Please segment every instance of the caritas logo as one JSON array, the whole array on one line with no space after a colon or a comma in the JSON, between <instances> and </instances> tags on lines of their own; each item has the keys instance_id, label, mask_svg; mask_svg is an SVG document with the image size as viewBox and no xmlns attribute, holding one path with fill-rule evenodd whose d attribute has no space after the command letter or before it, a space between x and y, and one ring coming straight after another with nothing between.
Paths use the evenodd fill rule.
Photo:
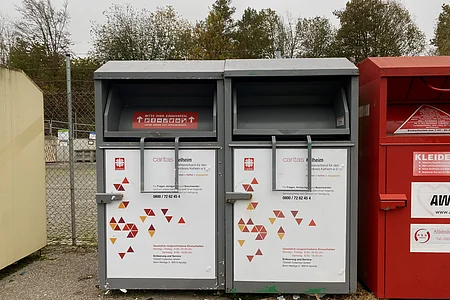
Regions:
<instances>
[{"instance_id":1,"label":"caritas logo","mask_svg":"<svg viewBox=\"0 0 450 300\"><path fill-rule=\"evenodd\" d=\"M424 229L419 229L415 232L414 237L415 241L423 244L428 242L430 240L431 236L430 232L428 230Z\"/></svg>"},{"instance_id":2,"label":"caritas logo","mask_svg":"<svg viewBox=\"0 0 450 300\"><path fill-rule=\"evenodd\" d=\"M120 157L116 157L115 160L115 170L125 170L125 158Z\"/></svg>"},{"instance_id":3,"label":"caritas logo","mask_svg":"<svg viewBox=\"0 0 450 300\"><path fill-rule=\"evenodd\" d=\"M244 171L254 171L254 158L244 158Z\"/></svg>"}]
</instances>

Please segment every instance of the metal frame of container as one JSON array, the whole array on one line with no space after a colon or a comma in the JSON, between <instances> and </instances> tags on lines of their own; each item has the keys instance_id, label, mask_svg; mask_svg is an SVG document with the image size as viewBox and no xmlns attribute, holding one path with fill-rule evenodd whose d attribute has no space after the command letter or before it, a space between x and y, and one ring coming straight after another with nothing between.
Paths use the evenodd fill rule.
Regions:
<instances>
[{"instance_id":1,"label":"metal frame of container","mask_svg":"<svg viewBox=\"0 0 450 300\"><path fill-rule=\"evenodd\" d=\"M450 112L450 56L435 57L386 57L368 58L359 64L360 74L360 112L359 127L360 133L359 206L359 242L358 275L362 282L372 290L376 296L382 298L445 299L449 297L450 289L445 279L447 272L441 266L450 265L450 255L446 253L413 253L410 249L411 238L410 225L417 224L424 224L428 226L435 224L447 224L449 219L435 218L419 218L412 216L412 182L447 182L449 178L442 175L417 177L413 172L413 152L418 151L450 152L450 136L446 133L417 133L393 134L422 104L447 105L446 110Z\"/></svg>"},{"instance_id":2,"label":"metal frame of container","mask_svg":"<svg viewBox=\"0 0 450 300\"><path fill-rule=\"evenodd\" d=\"M344 283L310 282L234 282L233 225L233 204L236 200L228 201L225 218L226 222L226 291L231 292L256 293L300 293L313 294L352 293L356 291L357 283L356 265L357 253L357 200L358 140L358 70L348 59L293 59L271 60L256 59L254 60L227 60L225 64L225 120L233 120L232 124L227 124L225 132L226 155L225 184L227 193L233 192L233 150L240 148L261 148L272 149L272 155L279 148L309 148L309 157L312 148L344 148L349 150L348 161L348 182L346 252L346 278ZM246 130L237 128L236 101L236 94L234 90L237 80L274 80L280 83L293 78L311 80L319 80L323 78L340 78L345 82L343 94L348 100L348 115L343 129L338 128L331 130L326 129L272 128ZM330 140L323 139L324 136L334 137ZM276 167L272 164L273 174ZM276 141L277 137L285 140Z\"/></svg>"},{"instance_id":3,"label":"metal frame of container","mask_svg":"<svg viewBox=\"0 0 450 300\"><path fill-rule=\"evenodd\" d=\"M224 250L220 245L224 245L224 223L217 220L223 220L224 214L223 204L225 195L222 177L224 172L224 126L225 122L223 111L224 104L223 85L223 61L202 61L198 62L188 61L124 61L122 62L109 62L95 72L97 147L97 179L98 227L98 240L99 258L98 263L100 287L104 289L179 289L183 290L196 289L223 289L224 283ZM216 279L178 279L108 278L106 271L106 203L111 202L111 195L105 194L105 153L106 149L141 149L141 156L144 149L175 149L177 154L179 149L214 149L216 153L216 180L217 184L216 195L216 255ZM211 132L179 131L136 130L112 132L105 125L107 99L111 87L118 81L130 81L130 80L147 82L156 81L186 82L207 81L212 82L216 87L214 126ZM200 137L213 138L206 141L196 140ZM168 138L176 140L168 142ZM147 138L146 142L143 138Z\"/></svg>"}]
</instances>

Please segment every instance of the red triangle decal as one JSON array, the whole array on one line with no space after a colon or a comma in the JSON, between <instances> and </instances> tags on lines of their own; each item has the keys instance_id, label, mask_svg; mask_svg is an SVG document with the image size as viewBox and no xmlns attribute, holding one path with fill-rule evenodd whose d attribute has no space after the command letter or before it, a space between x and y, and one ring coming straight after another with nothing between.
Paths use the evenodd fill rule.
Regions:
<instances>
[{"instance_id":1,"label":"red triangle decal","mask_svg":"<svg viewBox=\"0 0 450 300\"><path fill-rule=\"evenodd\" d=\"M137 226L135 224L131 224L131 225L130 229L133 230L138 230Z\"/></svg>"},{"instance_id":2,"label":"red triangle decal","mask_svg":"<svg viewBox=\"0 0 450 300\"><path fill-rule=\"evenodd\" d=\"M117 190L120 191L125 191L124 187L121 185L120 184Z\"/></svg>"},{"instance_id":3,"label":"red triangle decal","mask_svg":"<svg viewBox=\"0 0 450 300\"><path fill-rule=\"evenodd\" d=\"M254 224L251 218L250 218L247 223L247 225L254 225Z\"/></svg>"},{"instance_id":4,"label":"red triangle decal","mask_svg":"<svg viewBox=\"0 0 450 300\"><path fill-rule=\"evenodd\" d=\"M422 105L394 132L395 134L402 133L429 133L444 132L448 133L450 129L450 114L442 110L430 105Z\"/></svg>"},{"instance_id":5,"label":"red triangle decal","mask_svg":"<svg viewBox=\"0 0 450 300\"><path fill-rule=\"evenodd\" d=\"M281 227L280 227L277 233L285 233L284 229Z\"/></svg>"},{"instance_id":6,"label":"red triangle decal","mask_svg":"<svg viewBox=\"0 0 450 300\"><path fill-rule=\"evenodd\" d=\"M121 224L125 223L124 219L121 217L118 223Z\"/></svg>"},{"instance_id":7,"label":"red triangle decal","mask_svg":"<svg viewBox=\"0 0 450 300\"><path fill-rule=\"evenodd\" d=\"M138 230L132 230L131 232L134 236L135 238L137 236L138 232Z\"/></svg>"},{"instance_id":8,"label":"red triangle decal","mask_svg":"<svg viewBox=\"0 0 450 300\"><path fill-rule=\"evenodd\" d=\"M185 224L185 221L183 217L180 217L179 222L178 220L178 224Z\"/></svg>"},{"instance_id":9,"label":"red triangle decal","mask_svg":"<svg viewBox=\"0 0 450 300\"><path fill-rule=\"evenodd\" d=\"M150 216L150 214L152 211L152 209L144 209L145 214L148 216Z\"/></svg>"},{"instance_id":10,"label":"red triangle decal","mask_svg":"<svg viewBox=\"0 0 450 300\"><path fill-rule=\"evenodd\" d=\"M128 235L127 234L127 238L134 238L135 237L133 233L133 232L130 231Z\"/></svg>"},{"instance_id":11,"label":"red triangle decal","mask_svg":"<svg viewBox=\"0 0 450 300\"><path fill-rule=\"evenodd\" d=\"M254 192L254 190L250 184L248 188L246 191L250 192Z\"/></svg>"},{"instance_id":12,"label":"red triangle decal","mask_svg":"<svg viewBox=\"0 0 450 300\"><path fill-rule=\"evenodd\" d=\"M263 226L261 225L256 225L257 231L260 232L262 231Z\"/></svg>"},{"instance_id":13,"label":"red triangle decal","mask_svg":"<svg viewBox=\"0 0 450 300\"><path fill-rule=\"evenodd\" d=\"M258 202L251 202L251 206L252 205L255 210L258 205Z\"/></svg>"},{"instance_id":14,"label":"red triangle decal","mask_svg":"<svg viewBox=\"0 0 450 300\"><path fill-rule=\"evenodd\" d=\"M254 256L252 255L247 255L248 261L251 262L253 260Z\"/></svg>"},{"instance_id":15,"label":"red triangle decal","mask_svg":"<svg viewBox=\"0 0 450 300\"><path fill-rule=\"evenodd\" d=\"M134 253L134 251L132 247L130 246L127 251L129 253Z\"/></svg>"},{"instance_id":16,"label":"red triangle decal","mask_svg":"<svg viewBox=\"0 0 450 300\"><path fill-rule=\"evenodd\" d=\"M122 182L122 184L129 184L129 182L127 178L125 177Z\"/></svg>"},{"instance_id":17,"label":"red triangle decal","mask_svg":"<svg viewBox=\"0 0 450 300\"><path fill-rule=\"evenodd\" d=\"M171 223L170 222L172 218L172 216L166 216L166 217L167 222Z\"/></svg>"},{"instance_id":18,"label":"red triangle decal","mask_svg":"<svg viewBox=\"0 0 450 300\"><path fill-rule=\"evenodd\" d=\"M122 201L123 205L124 203L125 208L128 206L129 202L130 201Z\"/></svg>"},{"instance_id":19,"label":"red triangle decal","mask_svg":"<svg viewBox=\"0 0 450 300\"><path fill-rule=\"evenodd\" d=\"M292 214L294 218L295 218L298 213L298 211L291 211Z\"/></svg>"},{"instance_id":20,"label":"red triangle decal","mask_svg":"<svg viewBox=\"0 0 450 300\"><path fill-rule=\"evenodd\" d=\"M300 225L303 219L301 218L297 218L295 219L298 224L299 225Z\"/></svg>"},{"instance_id":21,"label":"red triangle decal","mask_svg":"<svg viewBox=\"0 0 450 300\"><path fill-rule=\"evenodd\" d=\"M256 226L254 226L251 231L252 232L258 232L258 230Z\"/></svg>"},{"instance_id":22,"label":"red triangle decal","mask_svg":"<svg viewBox=\"0 0 450 300\"><path fill-rule=\"evenodd\" d=\"M263 240L262 234L258 234L255 239L256 240Z\"/></svg>"},{"instance_id":23,"label":"red triangle decal","mask_svg":"<svg viewBox=\"0 0 450 300\"><path fill-rule=\"evenodd\" d=\"M118 253L121 259L123 259L126 253Z\"/></svg>"},{"instance_id":24,"label":"red triangle decal","mask_svg":"<svg viewBox=\"0 0 450 300\"><path fill-rule=\"evenodd\" d=\"M154 226L151 224L148 230L155 230Z\"/></svg>"},{"instance_id":25,"label":"red triangle decal","mask_svg":"<svg viewBox=\"0 0 450 300\"><path fill-rule=\"evenodd\" d=\"M161 209L161 210L163 214L163 215L167 215L166 214L168 211L168 209L164 208L166 209Z\"/></svg>"},{"instance_id":26,"label":"red triangle decal","mask_svg":"<svg viewBox=\"0 0 450 300\"><path fill-rule=\"evenodd\" d=\"M274 215L275 215L277 218L280 213L280 211L278 210L273 210Z\"/></svg>"},{"instance_id":27,"label":"red triangle decal","mask_svg":"<svg viewBox=\"0 0 450 300\"><path fill-rule=\"evenodd\" d=\"M265 227L263 225L260 231L262 233L267 233L267 231Z\"/></svg>"},{"instance_id":28,"label":"red triangle decal","mask_svg":"<svg viewBox=\"0 0 450 300\"><path fill-rule=\"evenodd\" d=\"M243 187L245 191L247 191L250 185L248 184L242 184Z\"/></svg>"},{"instance_id":29,"label":"red triangle decal","mask_svg":"<svg viewBox=\"0 0 450 300\"><path fill-rule=\"evenodd\" d=\"M255 255L263 255L260 249L258 249Z\"/></svg>"},{"instance_id":30,"label":"red triangle decal","mask_svg":"<svg viewBox=\"0 0 450 300\"><path fill-rule=\"evenodd\" d=\"M267 235L267 233L260 232L262 233L260 233L261 239L262 240L264 240Z\"/></svg>"},{"instance_id":31,"label":"red triangle decal","mask_svg":"<svg viewBox=\"0 0 450 300\"><path fill-rule=\"evenodd\" d=\"M258 184L258 182L256 178L254 178L251 183L252 184Z\"/></svg>"},{"instance_id":32,"label":"red triangle decal","mask_svg":"<svg viewBox=\"0 0 450 300\"><path fill-rule=\"evenodd\" d=\"M122 185L120 184L113 184L115 189L118 191L120 186Z\"/></svg>"},{"instance_id":33,"label":"red triangle decal","mask_svg":"<svg viewBox=\"0 0 450 300\"><path fill-rule=\"evenodd\" d=\"M249 232L249 230L247 226L245 226L243 230L243 232Z\"/></svg>"},{"instance_id":34,"label":"red triangle decal","mask_svg":"<svg viewBox=\"0 0 450 300\"><path fill-rule=\"evenodd\" d=\"M121 231L120 227L118 226L120 225L116 225L114 229L114 231Z\"/></svg>"},{"instance_id":35,"label":"red triangle decal","mask_svg":"<svg viewBox=\"0 0 450 300\"><path fill-rule=\"evenodd\" d=\"M241 218L238 223L240 225L245 225L245 223L243 219Z\"/></svg>"},{"instance_id":36,"label":"red triangle decal","mask_svg":"<svg viewBox=\"0 0 450 300\"><path fill-rule=\"evenodd\" d=\"M127 231L131 229L129 227L128 224L125 224L123 228L123 231Z\"/></svg>"},{"instance_id":37,"label":"red triangle decal","mask_svg":"<svg viewBox=\"0 0 450 300\"><path fill-rule=\"evenodd\" d=\"M309 224L309 226L316 226L316 224L314 220L312 219Z\"/></svg>"},{"instance_id":38,"label":"red triangle decal","mask_svg":"<svg viewBox=\"0 0 450 300\"><path fill-rule=\"evenodd\" d=\"M285 218L285 217L282 211L281 210L278 216L280 218Z\"/></svg>"},{"instance_id":39,"label":"red triangle decal","mask_svg":"<svg viewBox=\"0 0 450 300\"><path fill-rule=\"evenodd\" d=\"M117 223L114 217L112 217L110 221L110 224L116 224Z\"/></svg>"}]
</instances>

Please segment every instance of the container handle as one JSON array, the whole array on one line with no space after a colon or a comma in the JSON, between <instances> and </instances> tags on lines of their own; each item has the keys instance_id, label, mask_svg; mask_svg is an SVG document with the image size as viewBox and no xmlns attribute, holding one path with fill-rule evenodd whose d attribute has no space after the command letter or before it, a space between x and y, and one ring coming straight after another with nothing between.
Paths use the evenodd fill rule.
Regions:
<instances>
[{"instance_id":1,"label":"container handle","mask_svg":"<svg viewBox=\"0 0 450 300\"><path fill-rule=\"evenodd\" d=\"M179 137L175 137L174 145L175 155L175 185L174 190L160 190L146 191L145 188L145 182L144 178L145 174L144 170L145 162L145 158L144 145L146 137L142 137L140 140L140 179L141 177L140 186L140 192L143 193L178 193L179 191Z\"/></svg>"},{"instance_id":2,"label":"container handle","mask_svg":"<svg viewBox=\"0 0 450 300\"><path fill-rule=\"evenodd\" d=\"M277 175L277 158L276 149L277 151L276 144L276 137L272 135L272 191L293 191L310 192L311 190L311 186L312 160L312 143L311 136L307 135L307 153L308 158L307 165L307 189L287 189L283 190L281 189L277 189L277 183L276 179Z\"/></svg>"},{"instance_id":3,"label":"container handle","mask_svg":"<svg viewBox=\"0 0 450 300\"><path fill-rule=\"evenodd\" d=\"M427 82L425 80L422 76L421 79L427 86L433 90L440 92L450 92L450 89L448 89L438 88L433 86Z\"/></svg>"}]
</instances>

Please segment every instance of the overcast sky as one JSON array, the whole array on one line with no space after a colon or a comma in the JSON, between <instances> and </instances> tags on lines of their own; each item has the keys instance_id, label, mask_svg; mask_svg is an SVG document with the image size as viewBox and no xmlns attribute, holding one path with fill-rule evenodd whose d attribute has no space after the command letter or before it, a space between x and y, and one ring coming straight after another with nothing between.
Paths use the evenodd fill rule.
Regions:
<instances>
[{"instance_id":1,"label":"overcast sky","mask_svg":"<svg viewBox=\"0 0 450 300\"><path fill-rule=\"evenodd\" d=\"M192 22L202 19L206 16L208 11L214 0L69 0L69 10L71 17L70 29L74 44L73 49L76 54L83 55L90 50L90 43L91 39L90 35L91 21L103 22L104 18L102 12L109 7L112 3L119 4L130 3L137 8L146 8L152 11L158 6L172 5L182 16ZM334 10L343 8L348 0L234 0L233 4L236 8L236 13L235 18L239 18L246 7L252 7L256 9L267 8L272 8L284 16L288 11L295 17L302 17L325 16L331 19L336 26L338 23L332 13ZM415 19L421 30L425 32L428 40L432 38L435 24L443 3L450 3L450 0L402 0L402 2L409 10ZM7 15L12 18L17 18L18 14L15 10L15 6L20 4L22 0L0 0L0 12ZM54 0L52 1L58 8L64 0Z\"/></svg>"}]
</instances>

